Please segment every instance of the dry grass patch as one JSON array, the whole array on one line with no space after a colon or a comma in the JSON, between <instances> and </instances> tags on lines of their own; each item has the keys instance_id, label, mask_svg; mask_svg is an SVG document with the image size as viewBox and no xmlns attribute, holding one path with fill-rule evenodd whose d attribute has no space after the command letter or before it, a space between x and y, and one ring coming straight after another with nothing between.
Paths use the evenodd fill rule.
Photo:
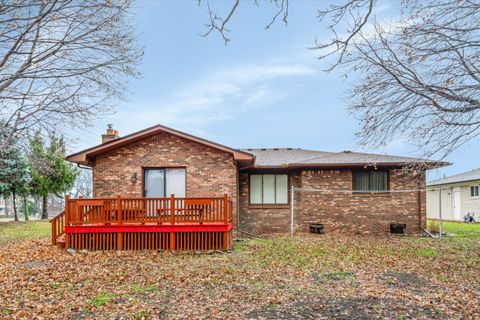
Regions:
<instances>
[{"instance_id":1,"label":"dry grass patch","mask_svg":"<svg viewBox=\"0 0 480 320\"><path fill-rule=\"evenodd\" d=\"M480 318L479 302L480 290L480 238L435 239L408 237L358 237L319 235L304 235L291 241L288 237L278 236L267 239L238 242L233 253L208 255L178 254L151 252L79 252L71 254L50 245L48 239L11 241L0 245L0 279L2 286L0 293L0 318L12 318L29 319L35 316L48 318L101 319L125 318L130 319L180 319L203 318L231 319L238 318L278 319L315 318L423 319Z\"/></svg>"}]
</instances>

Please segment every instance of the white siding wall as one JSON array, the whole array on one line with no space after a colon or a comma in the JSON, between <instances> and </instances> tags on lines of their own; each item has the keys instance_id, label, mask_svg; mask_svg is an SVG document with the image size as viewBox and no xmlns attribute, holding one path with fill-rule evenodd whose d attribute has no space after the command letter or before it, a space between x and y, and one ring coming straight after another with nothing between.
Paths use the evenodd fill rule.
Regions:
<instances>
[{"instance_id":1,"label":"white siding wall","mask_svg":"<svg viewBox=\"0 0 480 320\"><path fill-rule=\"evenodd\" d=\"M470 185L480 185L480 181L470 183L442 186L447 189L442 189L442 218L446 220L463 220L464 215L469 212L474 214L478 222L480 219L480 197L472 198L470 196ZM432 191L427 191L427 218L438 219L439 215L438 206L439 200L439 190ZM460 200L461 203L455 203L455 192L459 192L461 196L457 196L457 201Z\"/></svg>"},{"instance_id":2,"label":"white siding wall","mask_svg":"<svg viewBox=\"0 0 480 320\"><path fill-rule=\"evenodd\" d=\"M464 186L466 187L462 187L461 197L462 205L462 219L465 214L469 212L474 213L475 217L478 221L480 217L480 197L472 198L470 196L470 190L469 186ZM480 185L480 181L476 183L472 184L473 185Z\"/></svg>"},{"instance_id":3,"label":"white siding wall","mask_svg":"<svg viewBox=\"0 0 480 320\"><path fill-rule=\"evenodd\" d=\"M442 189L442 218L445 220L454 220L453 199L452 189L451 188L447 189ZM432 191L427 191L427 218L438 219L439 217L439 190Z\"/></svg>"}]
</instances>

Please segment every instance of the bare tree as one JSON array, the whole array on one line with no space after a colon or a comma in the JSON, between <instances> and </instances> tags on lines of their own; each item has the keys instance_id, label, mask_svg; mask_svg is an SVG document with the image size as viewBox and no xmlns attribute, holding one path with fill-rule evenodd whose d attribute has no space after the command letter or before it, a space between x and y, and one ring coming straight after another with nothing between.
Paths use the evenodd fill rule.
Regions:
<instances>
[{"instance_id":1,"label":"bare tree","mask_svg":"<svg viewBox=\"0 0 480 320\"><path fill-rule=\"evenodd\" d=\"M71 195L74 198L79 198L80 196L84 198L91 198L93 195L92 184L93 186L92 171L89 169L80 169L74 186Z\"/></svg>"},{"instance_id":2,"label":"bare tree","mask_svg":"<svg viewBox=\"0 0 480 320\"><path fill-rule=\"evenodd\" d=\"M347 67L358 72L360 78L355 80L351 93L351 111L361 120L362 128L358 135L363 144L380 146L400 137L406 138L418 146L425 156L436 155L443 158L460 146L480 134L480 4L466 1L414 1L405 6L405 14L392 25L383 26L376 22L370 34L362 33L359 39L353 43L351 52L344 62Z\"/></svg>"},{"instance_id":3,"label":"bare tree","mask_svg":"<svg viewBox=\"0 0 480 320\"><path fill-rule=\"evenodd\" d=\"M234 0L232 6L226 15L221 15L217 14L214 10L212 10L208 1L204 1L208 9L209 18L209 22L205 24L207 31L200 35L204 37L208 36L213 32L218 32L221 36L226 46L230 40L228 36L229 29L227 28L228 24L238 8L240 4L240 0ZM287 25L288 24L289 4L289 0L270 0L270 3L274 4L276 8L275 12L269 23L265 25L265 29L269 29L281 16L281 20ZM258 6L259 4L258 0L254 0L253 4ZM198 0L198 5L201 6L202 4L202 0Z\"/></svg>"},{"instance_id":4,"label":"bare tree","mask_svg":"<svg viewBox=\"0 0 480 320\"><path fill-rule=\"evenodd\" d=\"M384 145L395 139L403 138L417 145L422 155L444 157L463 144L480 135L480 2L468 0L406 0L401 2L397 19L386 23L378 19L375 9L378 4L376 0L346 0L342 3L333 2L318 10L317 17L333 35L330 41L318 42L310 49L318 50L319 58L328 60L327 71L339 69L347 75L354 75L351 84L351 102L350 111L362 122L358 137L362 144L376 147ZM218 30L225 40L228 22L240 4L236 1L232 11L224 18L220 18L210 10L209 32ZM325 2L319 2L319 6L325 6Z\"/></svg>"},{"instance_id":5,"label":"bare tree","mask_svg":"<svg viewBox=\"0 0 480 320\"><path fill-rule=\"evenodd\" d=\"M128 78L138 76L135 68L142 55L142 48L138 46L135 40L135 30L130 13L131 0L50 0L20 0L14 1L0 0L0 133L6 137L2 142L7 145L13 137L23 135L28 129L56 130L65 126L82 126L92 119L106 113L116 98L123 98Z\"/></svg>"}]
</instances>

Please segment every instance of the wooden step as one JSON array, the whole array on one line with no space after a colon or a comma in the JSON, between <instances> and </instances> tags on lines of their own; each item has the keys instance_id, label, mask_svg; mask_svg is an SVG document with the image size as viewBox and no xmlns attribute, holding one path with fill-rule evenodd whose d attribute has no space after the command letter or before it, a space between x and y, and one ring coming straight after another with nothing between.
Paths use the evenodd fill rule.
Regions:
<instances>
[{"instance_id":1,"label":"wooden step","mask_svg":"<svg viewBox=\"0 0 480 320\"><path fill-rule=\"evenodd\" d=\"M62 249L65 248L65 236L64 234L62 235L56 239L56 243L57 247L62 248Z\"/></svg>"}]
</instances>

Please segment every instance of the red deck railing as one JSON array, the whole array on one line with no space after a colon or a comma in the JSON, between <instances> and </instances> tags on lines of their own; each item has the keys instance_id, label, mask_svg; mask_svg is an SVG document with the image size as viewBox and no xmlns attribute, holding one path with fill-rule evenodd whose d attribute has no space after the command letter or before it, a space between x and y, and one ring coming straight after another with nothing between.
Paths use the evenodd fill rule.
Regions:
<instances>
[{"instance_id":1,"label":"red deck railing","mask_svg":"<svg viewBox=\"0 0 480 320\"><path fill-rule=\"evenodd\" d=\"M150 249L181 250L224 250L230 247L232 239L232 211L233 203L230 196L205 198L177 198L173 195L167 198L126 198L119 196L115 198L91 199L71 199L67 196L65 200L65 210L64 215L60 215L52 219L52 240L55 244L60 235L65 233L65 244L66 248L107 250L112 249L131 249L135 250Z\"/></svg>"},{"instance_id":2,"label":"red deck railing","mask_svg":"<svg viewBox=\"0 0 480 320\"><path fill-rule=\"evenodd\" d=\"M50 222L52 225L52 243L55 245L57 243L57 239L65 234L65 228L64 230L65 224L65 211L63 211L50 220Z\"/></svg>"},{"instance_id":3,"label":"red deck railing","mask_svg":"<svg viewBox=\"0 0 480 320\"><path fill-rule=\"evenodd\" d=\"M212 198L176 198L173 196L166 198L123 198L119 196L112 199L74 199L66 198L66 210L65 223L67 226L90 225L112 225L116 224L120 225L131 224L168 224L173 225L178 224L231 223L232 219L232 201L228 196Z\"/></svg>"}]
</instances>

